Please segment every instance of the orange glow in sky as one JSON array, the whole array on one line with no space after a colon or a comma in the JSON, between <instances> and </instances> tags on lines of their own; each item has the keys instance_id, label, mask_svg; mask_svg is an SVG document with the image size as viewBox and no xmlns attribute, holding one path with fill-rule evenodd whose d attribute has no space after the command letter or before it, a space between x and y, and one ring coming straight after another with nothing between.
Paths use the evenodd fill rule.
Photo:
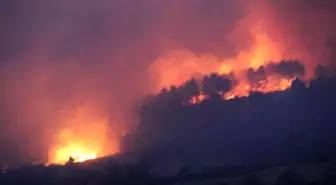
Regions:
<instances>
[{"instance_id":1,"label":"orange glow in sky","mask_svg":"<svg viewBox=\"0 0 336 185\"><path fill-rule=\"evenodd\" d=\"M180 50L169 53L167 55L157 59L151 67L153 78L156 77L156 88L152 91L159 92L164 87L168 87L171 85L180 85L191 78L198 78L211 73L227 74L231 72L238 78L239 84L226 95L225 99L230 99L235 97L248 96L250 90L265 92L280 91L289 88L294 79L286 79L279 76L271 76L257 89L250 87L246 80L246 76L242 72L250 68L256 69L271 62L279 62L284 59L289 59L296 58L292 55L284 55L285 47L279 43L275 42L262 28L261 26L253 25L250 33L252 36L252 42L249 48L240 51L234 56L227 58L220 58L210 54L196 55L187 50Z\"/></svg>"},{"instance_id":2,"label":"orange glow in sky","mask_svg":"<svg viewBox=\"0 0 336 185\"><path fill-rule=\"evenodd\" d=\"M74 162L81 162L103 156L109 155L118 152L117 146L113 146L114 142L109 142L107 124L109 123L104 119L93 116L95 112L91 112L85 109L80 109L64 120L65 127L58 133L56 137L56 141L49 151L49 163L60 164L65 164L71 156L74 160Z\"/></svg>"}]
</instances>

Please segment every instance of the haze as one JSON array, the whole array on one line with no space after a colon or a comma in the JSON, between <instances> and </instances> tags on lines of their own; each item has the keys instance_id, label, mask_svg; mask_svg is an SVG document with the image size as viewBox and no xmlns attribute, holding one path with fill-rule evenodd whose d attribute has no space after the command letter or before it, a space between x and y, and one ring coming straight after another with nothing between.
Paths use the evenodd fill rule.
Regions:
<instances>
[{"instance_id":1,"label":"haze","mask_svg":"<svg viewBox=\"0 0 336 185\"><path fill-rule=\"evenodd\" d=\"M94 143L93 148L103 156L119 152L119 136L137 128L138 109L142 99L146 94L158 92L164 86L183 82L191 77L212 72L223 72L261 66L271 60L288 59L298 59L304 64L307 70L306 78L311 78L316 64L334 65L336 36L334 13L335 2L324 0L317 1L313 0L226 0L183 0L116 0L112 1L104 0L28 0L24 1L2 0L0 4L0 78L1 82L0 101L0 162L7 167L28 163L47 162L53 159L53 148L65 142L77 143L83 138L92 138L88 141ZM76 133L66 137L61 134L69 130Z\"/></svg>"}]
</instances>

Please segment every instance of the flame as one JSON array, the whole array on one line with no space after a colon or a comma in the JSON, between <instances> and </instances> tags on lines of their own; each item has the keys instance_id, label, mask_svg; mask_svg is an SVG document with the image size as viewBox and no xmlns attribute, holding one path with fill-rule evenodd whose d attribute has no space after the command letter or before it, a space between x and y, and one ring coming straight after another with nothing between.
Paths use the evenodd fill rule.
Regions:
<instances>
[{"instance_id":1,"label":"flame","mask_svg":"<svg viewBox=\"0 0 336 185\"><path fill-rule=\"evenodd\" d=\"M166 87L172 85L179 85L191 78L197 79L200 76L207 75L214 72L220 74L226 74L233 72L238 79L239 83L235 88L225 95L224 99L230 99L238 97L248 96L250 91L257 91L265 93L269 92L286 90L290 87L295 78L290 79L279 76L269 76L266 80L262 81L259 87L251 87L243 73L243 71L249 68L256 69L269 63L283 60L296 58L296 54L290 53L283 44L277 42L264 30L262 24L255 23L257 24L251 25L250 33L253 39L250 47L239 52L234 56L222 59L212 54L204 54L200 56L194 54L190 51L186 50L180 50L169 53L165 56L158 58L151 67L151 71L154 79L158 79L157 84L153 90L154 92L158 92L162 87ZM201 102L205 98L202 94L199 97L192 98L191 103Z\"/></svg>"},{"instance_id":2,"label":"flame","mask_svg":"<svg viewBox=\"0 0 336 185\"><path fill-rule=\"evenodd\" d=\"M82 134L75 133L71 130L67 129L64 129L59 135L60 140L60 144L56 145L52 151L51 154L51 163L62 164L66 163L69 159L71 157L73 158L75 162L82 162L86 160L93 159L100 155L100 146L96 143L94 139L87 138L83 136L79 136Z\"/></svg>"},{"instance_id":3,"label":"flame","mask_svg":"<svg viewBox=\"0 0 336 185\"><path fill-rule=\"evenodd\" d=\"M270 76L265 80L260 83L258 87L251 86L250 82L246 77L246 70L251 68L255 70L262 66L266 66L270 63L279 62L283 60L290 60L294 59L298 60L307 59L303 57L304 53L299 52L296 47L292 45L291 41L286 40L287 36L279 30L275 21L279 19L278 15L273 11L274 5L261 1L257 1L256 3L250 4L244 4L245 12L247 16L238 21L230 34L226 34L227 41L230 42L235 53L231 54L226 57L221 57L213 53L195 53L186 49L179 49L167 52L166 55L159 57L151 66L150 71L154 79L157 80L151 92L157 93L164 87L168 87L172 85L179 86L184 82L192 78L197 80L201 77L210 73L227 74L233 72L239 83L229 92L225 94L224 99L231 99L237 97L244 97L249 95L249 92L254 91L265 93L276 91L282 91L288 89L291 85L295 78L288 79L279 75L274 75ZM204 94L199 97L195 97L190 101L195 103L204 98ZM305 67L308 71L315 67L308 63ZM312 77L311 73L304 78L308 79ZM223 54L227 54L224 49L223 47Z\"/></svg>"},{"instance_id":4,"label":"flame","mask_svg":"<svg viewBox=\"0 0 336 185\"><path fill-rule=\"evenodd\" d=\"M257 14L263 11L256 11L238 24L235 29L231 39L236 48L234 48L237 53L228 57L222 58L212 53L206 53L196 54L187 49L179 49L171 51L167 51L165 55L158 58L152 63L149 70L151 74L152 78L156 80L152 92L157 93L164 87L168 87L172 85L180 85L191 78L199 79L198 78L211 73L226 74L233 72L238 79L239 84L230 91L224 95L223 99L232 99L238 97L248 96L250 91L257 91L265 93L269 92L286 90L292 85L294 78L289 79L274 75L269 76L266 80L260 81L258 87L252 87L242 72L249 68L256 69L269 63L283 60L297 58L298 54L288 48L285 44L284 38L280 44L267 26L273 25L262 19L264 15ZM66 120L68 127L63 128L57 136L57 140L50 151L50 161L53 163L65 163L71 157L78 162L96 158L100 156L107 155L118 151L115 146L111 151L106 149L107 138L106 135L106 119L99 117L99 119L92 119L90 111L84 114L76 115L68 120ZM208 96L201 92L199 96L191 98L190 103L194 104L202 102ZM246 32L252 39L248 41L245 41L241 38ZM248 47L246 47L245 42L248 42Z\"/></svg>"},{"instance_id":5,"label":"flame","mask_svg":"<svg viewBox=\"0 0 336 185\"><path fill-rule=\"evenodd\" d=\"M74 111L75 113L71 116L67 118L62 122L68 126L60 130L56 137L56 141L49 151L49 163L56 164L64 164L68 161L70 157L74 159L74 162L82 162L88 160L95 159L98 157L104 156L118 152L116 145L113 146L114 143L109 140L107 130L107 120L99 117L92 116L91 112L82 108L81 110Z\"/></svg>"}]
</instances>

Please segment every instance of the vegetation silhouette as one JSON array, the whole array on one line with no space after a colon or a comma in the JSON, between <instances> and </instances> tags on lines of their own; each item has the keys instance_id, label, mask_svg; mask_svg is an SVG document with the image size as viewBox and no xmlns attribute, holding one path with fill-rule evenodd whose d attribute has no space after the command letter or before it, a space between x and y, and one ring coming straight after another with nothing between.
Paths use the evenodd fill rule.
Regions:
<instances>
[{"instance_id":1,"label":"vegetation silhouette","mask_svg":"<svg viewBox=\"0 0 336 185\"><path fill-rule=\"evenodd\" d=\"M307 83L298 78L305 73L300 64L294 61L282 62L278 65L273 64L257 70L247 70L250 80L256 82L266 79L262 76L276 73L287 78L298 77L287 91L267 93L251 92L249 96L227 100L221 98L239 83L233 74L225 75L211 74L199 79L191 79L180 86L174 86L163 88L159 94L150 96L144 100L139 114L140 122L138 130L130 135L131 142L122 143L128 145L125 152L138 155L142 163L128 164L122 164L113 160L109 160L102 165L96 166L88 162L77 164L69 157L69 164L62 166L51 166L37 165L3 171L0 176L0 184L35 184L69 185L96 184L100 185L117 184L121 185L138 184L169 184L215 178L229 178L237 175L248 174L277 165L293 165L305 163L330 162L336 158L336 147L333 143L336 138L336 115L334 111L336 103L336 79L331 70L320 66L316 69L317 77ZM189 165L182 168L178 174L169 178L160 178L149 171L154 164L172 158L181 158L181 162L188 159L190 164L210 159L220 166L204 168L201 172L194 173ZM276 185L305 184L303 177L293 172L286 172L277 179ZM328 169L316 183L320 184L335 184L335 176L332 169ZM244 184L263 184L261 179L247 178ZM195 97L200 95L204 96L202 100Z\"/></svg>"}]
</instances>

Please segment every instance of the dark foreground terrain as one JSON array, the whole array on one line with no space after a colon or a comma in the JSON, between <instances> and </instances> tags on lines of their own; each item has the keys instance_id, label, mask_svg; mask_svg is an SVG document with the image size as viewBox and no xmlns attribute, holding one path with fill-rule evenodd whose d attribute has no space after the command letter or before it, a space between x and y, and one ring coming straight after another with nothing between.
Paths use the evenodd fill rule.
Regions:
<instances>
[{"instance_id":1,"label":"dark foreground terrain","mask_svg":"<svg viewBox=\"0 0 336 185\"><path fill-rule=\"evenodd\" d=\"M271 166L267 165L251 166L234 166L212 167L203 168L200 172L190 172L187 168L183 168L176 175L168 177L159 177L151 173L143 166L139 164L135 165L122 165L117 163L111 162L113 160L105 160L104 164L97 161L86 162L81 164L70 164L63 166L50 166L46 167L42 165L30 166L14 170L3 172L0 178L0 185L19 185L23 184L28 185L106 185L110 184L127 185L151 185L178 184L182 185L186 184L195 185L259 185L265 184L276 185L332 185L336 184L336 163L330 162L326 162L295 165L279 165Z\"/></svg>"}]
</instances>

